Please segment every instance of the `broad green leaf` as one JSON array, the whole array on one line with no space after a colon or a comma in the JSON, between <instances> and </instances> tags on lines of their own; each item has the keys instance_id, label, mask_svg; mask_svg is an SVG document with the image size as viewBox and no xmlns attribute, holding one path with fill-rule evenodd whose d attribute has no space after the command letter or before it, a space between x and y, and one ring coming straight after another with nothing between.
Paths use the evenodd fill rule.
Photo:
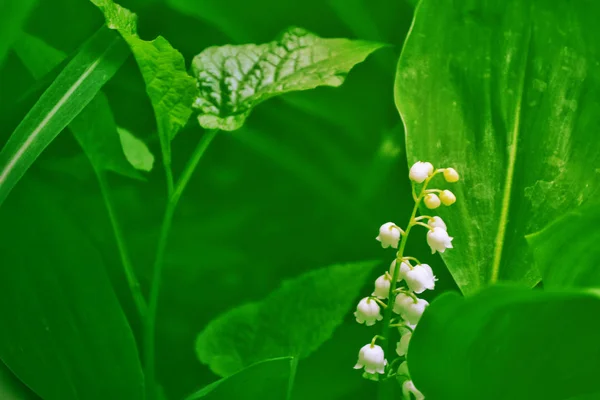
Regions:
<instances>
[{"instance_id":1,"label":"broad green leaf","mask_svg":"<svg viewBox=\"0 0 600 400\"><path fill-rule=\"evenodd\" d=\"M33 8L36 4L38 0L24 0L12 1L9 0L0 2L0 66L1 66L8 51L14 41L18 38L22 25Z\"/></svg>"},{"instance_id":2,"label":"broad green leaf","mask_svg":"<svg viewBox=\"0 0 600 400\"><path fill-rule=\"evenodd\" d=\"M597 196L600 183L597 166L600 162L600 142L596 139L600 124L600 44L588 39L600 35L600 27L595 16L600 15L600 3L591 1L507 0L446 2L439 0L422 0L417 10L412 29L399 60L395 88L396 103L406 127L406 142L409 165L418 160L430 161L437 167L455 167L463 179L451 187L458 199L456 205L439 211L454 239L454 249L443 255L449 269L463 292L470 293L496 279L522 282L534 286L540 279L523 236L538 231L555 218Z\"/></svg>"},{"instance_id":3,"label":"broad green leaf","mask_svg":"<svg viewBox=\"0 0 600 400\"><path fill-rule=\"evenodd\" d=\"M110 170L128 177L141 178L141 176L128 161L121 144L114 119L107 98L103 93L99 92L96 96L69 125L72 132L96 170ZM15 52L36 79L40 79L66 58L66 54L50 46L40 39L24 33L14 46Z\"/></svg>"},{"instance_id":4,"label":"broad green leaf","mask_svg":"<svg viewBox=\"0 0 600 400\"><path fill-rule=\"evenodd\" d=\"M285 400L290 391L289 387L293 380L291 377L295 372L294 357L283 357L262 361L252 365L234 374L213 383L186 398L186 400L195 400L199 399L216 400L249 400L262 399Z\"/></svg>"},{"instance_id":5,"label":"broad green leaf","mask_svg":"<svg viewBox=\"0 0 600 400\"><path fill-rule=\"evenodd\" d=\"M130 164L136 169L148 172L152 170L154 162L154 157L144 142L136 137L129 131L118 126L117 129L122 147L125 155Z\"/></svg>"},{"instance_id":6,"label":"broad green leaf","mask_svg":"<svg viewBox=\"0 0 600 400\"><path fill-rule=\"evenodd\" d=\"M38 184L34 185L26 179L17 189L0 210L0 226L6 227L0 233L0 253L3 257L0 272L0 325L6 328L0 330L0 357L19 379L45 400L86 399L144 399L144 380L134 337L109 280L101 256L85 235L62 209L51 193Z\"/></svg>"},{"instance_id":7,"label":"broad green leaf","mask_svg":"<svg viewBox=\"0 0 600 400\"><path fill-rule=\"evenodd\" d=\"M0 204L4 201L11 190L41 153L71 121L75 118L96 95L101 88L112 76L129 55L123 39L106 28L101 28L95 35L91 37L65 68L28 113L12 134L0 153Z\"/></svg>"},{"instance_id":8,"label":"broad green leaf","mask_svg":"<svg viewBox=\"0 0 600 400\"><path fill-rule=\"evenodd\" d=\"M254 107L265 100L288 92L311 89L321 86L340 86L348 73L355 65L365 60L367 56L384 45L379 43L344 39L323 39L303 29L294 27L289 29L277 40L266 44L227 45L207 48L195 57L192 63L192 72L198 81L199 94L193 106L200 111L198 119L201 126L207 129L217 129L232 131L240 128Z\"/></svg>"},{"instance_id":9,"label":"broad green leaf","mask_svg":"<svg viewBox=\"0 0 600 400\"><path fill-rule=\"evenodd\" d=\"M261 302L246 304L223 314L214 320L199 334L196 344L197 353L200 360L211 368L217 375L228 376L256 362L275 357L290 356L301 358L308 356L330 337L352 308L366 279L371 273L377 262L362 262L358 263L336 265L309 272L285 283Z\"/></svg>"},{"instance_id":10,"label":"broad green leaf","mask_svg":"<svg viewBox=\"0 0 600 400\"><path fill-rule=\"evenodd\" d=\"M169 166L171 162L170 142L181 128L187 123L192 111L191 107L197 92L195 80L186 72L184 59L180 52L172 47L168 41L161 36L151 41L146 41L139 38L137 34L137 16L128 10L110 0L91 0L103 13L106 19L107 26L118 31L129 45L146 84L146 90L154 110L165 165Z\"/></svg>"},{"instance_id":11,"label":"broad green leaf","mask_svg":"<svg viewBox=\"0 0 600 400\"><path fill-rule=\"evenodd\" d=\"M495 400L566 399L598 392L597 378L600 373L600 321L596 317L600 312L600 297L598 293L584 292L553 292L503 286L490 288L465 300L453 292L442 295L430 305L412 336L407 357L411 377L426 398L450 400Z\"/></svg>"},{"instance_id":12,"label":"broad green leaf","mask_svg":"<svg viewBox=\"0 0 600 400\"><path fill-rule=\"evenodd\" d=\"M527 236L527 240L532 250L539 270L540 270L545 288L585 287L592 288L600 288L600 231L600 206L596 204L590 204L565 215L549 225L540 232Z\"/></svg>"}]
</instances>

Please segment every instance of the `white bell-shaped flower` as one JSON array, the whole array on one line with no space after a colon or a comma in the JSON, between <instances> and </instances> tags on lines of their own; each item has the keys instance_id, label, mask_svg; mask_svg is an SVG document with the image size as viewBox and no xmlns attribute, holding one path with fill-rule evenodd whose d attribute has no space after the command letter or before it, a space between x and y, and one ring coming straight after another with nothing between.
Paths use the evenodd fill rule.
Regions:
<instances>
[{"instance_id":1,"label":"white bell-shaped flower","mask_svg":"<svg viewBox=\"0 0 600 400\"><path fill-rule=\"evenodd\" d=\"M410 265L406 262L402 262L400 268L398 272L397 280L398 282L402 280L407 272L411 269ZM394 272L396 268L397 262L397 260L393 260L390 266L390 276L394 277Z\"/></svg>"},{"instance_id":2,"label":"white bell-shaped flower","mask_svg":"<svg viewBox=\"0 0 600 400\"><path fill-rule=\"evenodd\" d=\"M432 228L437 228L435 227L441 228L445 230L447 230L447 227L445 223L442 218L438 216L433 216L435 217L430 218L428 222L428 225Z\"/></svg>"},{"instance_id":3,"label":"white bell-shaped flower","mask_svg":"<svg viewBox=\"0 0 600 400\"><path fill-rule=\"evenodd\" d=\"M403 383L402 388L403 398L406 399L412 399L411 395L414 396L414 400L424 400L425 396L417 389L412 381L413 380L408 380Z\"/></svg>"},{"instance_id":4,"label":"white bell-shaped flower","mask_svg":"<svg viewBox=\"0 0 600 400\"><path fill-rule=\"evenodd\" d=\"M424 162L418 161L410 168L409 175L409 179L417 183L421 183L427 179L433 172L434 168L432 164L428 162Z\"/></svg>"},{"instance_id":5,"label":"white bell-shaped flower","mask_svg":"<svg viewBox=\"0 0 600 400\"><path fill-rule=\"evenodd\" d=\"M397 344L396 351L396 353L400 356L404 356L406 355L409 343L412 336L412 332L408 332L401 336L401 338Z\"/></svg>"},{"instance_id":6,"label":"white bell-shaped flower","mask_svg":"<svg viewBox=\"0 0 600 400\"><path fill-rule=\"evenodd\" d=\"M427 242L431 249L433 254L437 251L443 254L447 248L453 248L451 241L454 239L449 236L446 230L440 227L435 227L427 233Z\"/></svg>"},{"instance_id":7,"label":"white bell-shaped flower","mask_svg":"<svg viewBox=\"0 0 600 400\"><path fill-rule=\"evenodd\" d=\"M455 169L451 168L446 168L443 173L444 177L447 182L453 183L458 181L459 179L459 175Z\"/></svg>"},{"instance_id":8,"label":"white bell-shaped flower","mask_svg":"<svg viewBox=\"0 0 600 400\"><path fill-rule=\"evenodd\" d=\"M374 292L371 294L381 299L384 299L388 297L391 284L391 283L387 276L385 274L379 277L378 277L376 281L375 282L375 287Z\"/></svg>"},{"instance_id":9,"label":"white bell-shaped flower","mask_svg":"<svg viewBox=\"0 0 600 400\"><path fill-rule=\"evenodd\" d=\"M449 206L455 203L456 202L456 198L454 194L449 190L444 190L440 193L439 197L441 201L445 206Z\"/></svg>"},{"instance_id":10,"label":"white bell-shaped flower","mask_svg":"<svg viewBox=\"0 0 600 400\"><path fill-rule=\"evenodd\" d=\"M357 364L353 367L356 369L364 368L365 372L369 374L376 374L374 373L384 374L387 361L385 358L383 349L379 346L374 344L367 344L360 349Z\"/></svg>"},{"instance_id":11,"label":"white bell-shaped flower","mask_svg":"<svg viewBox=\"0 0 600 400\"><path fill-rule=\"evenodd\" d=\"M389 222L384 224L380 227L379 234L376 238L381 244L383 248L387 248L390 246L394 248L398 248L398 244L401 236L403 232L397 225L392 222Z\"/></svg>"},{"instance_id":12,"label":"white bell-shaped flower","mask_svg":"<svg viewBox=\"0 0 600 400\"><path fill-rule=\"evenodd\" d=\"M405 276L405 280L410 290L418 294L419 294L426 290L433 290L435 286L436 279L430 266L426 264L417 265L407 272Z\"/></svg>"},{"instance_id":13,"label":"white bell-shaped flower","mask_svg":"<svg viewBox=\"0 0 600 400\"><path fill-rule=\"evenodd\" d=\"M372 326L378 321L383 320L380 311L380 307L375 300L366 297L361 300L360 301L354 314L357 322L361 324L366 323L367 326Z\"/></svg>"},{"instance_id":14,"label":"white bell-shaped flower","mask_svg":"<svg viewBox=\"0 0 600 400\"><path fill-rule=\"evenodd\" d=\"M441 202L440 198L434 193L430 193L425 196L423 201L427 208L431 209L435 209L439 207L441 203Z\"/></svg>"},{"instance_id":15,"label":"white bell-shaped flower","mask_svg":"<svg viewBox=\"0 0 600 400\"><path fill-rule=\"evenodd\" d=\"M393 311L412 324L417 324L419 321L425 309L429 304L426 300L421 299L417 299L415 303L414 298L404 293L399 293L396 297L393 308Z\"/></svg>"}]
</instances>

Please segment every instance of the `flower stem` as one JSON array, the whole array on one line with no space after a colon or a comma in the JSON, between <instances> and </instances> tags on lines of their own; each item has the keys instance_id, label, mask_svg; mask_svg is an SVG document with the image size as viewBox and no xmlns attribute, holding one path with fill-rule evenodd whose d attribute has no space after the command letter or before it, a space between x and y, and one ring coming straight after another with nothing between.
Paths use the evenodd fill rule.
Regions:
<instances>
[{"instance_id":1,"label":"flower stem","mask_svg":"<svg viewBox=\"0 0 600 400\"><path fill-rule=\"evenodd\" d=\"M174 214L180 198L200 160L217 133L218 129L205 132L184 169L180 178L174 187L168 201L162 223L160 233L153 270L148 309L144 333L144 366L147 389L147 399L151 400L156 397L155 382L155 356L156 322L158 301L162 280L162 275L164 264L164 258Z\"/></svg>"}]
</instances>

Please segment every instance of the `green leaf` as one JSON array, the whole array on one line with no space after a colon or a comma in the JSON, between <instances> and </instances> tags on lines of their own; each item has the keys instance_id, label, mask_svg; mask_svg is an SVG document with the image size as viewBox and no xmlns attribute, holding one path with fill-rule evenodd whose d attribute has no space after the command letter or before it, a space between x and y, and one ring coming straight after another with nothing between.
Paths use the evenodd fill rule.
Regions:
<instances>
[{"instance_id":1,"label":"green leaf","mask_svg":"<svg viewBox=\"0 0 600 400\"><path fill-rule=\"evenodd\" d=\"M102 28L93 36L86 43L45 92L17 127L0 153L0 204L5 200L11 190L41 153L71 121L75 118L96 95L101 88L112 76L128 56L127 49L122 39L106 28Z\"/></svg>"},{"instance_id":2,"label":"green leaf","mask_svg":"<svg viewBox=\"0 0 600 400\"><path fill-rule=\"evenodd\" d=\"M151 41L146 41L139 38L137 34L137 16L128 10L110 0L91 0L103 13L109 28L118 30L129 45L146 84L146 89L155 113L160 141L165 165L171 165L171 157L170 142L181 128L187 123L192 111L191 107L197 92L195 80L186 72L184 59L180 52L174 49L166 39L160 36Z\"/></svg>"},{"instance_id":3,"label":"green leaf","mask_svg":"<svg viewBox=\"0 0 600 400\"><path fill-rule=\"evenodd\" d=\"M96 170L110 170L125 176L140 179L141 175L135 171L134 167L124 153L117 132L117 128L107 98L103 93L99 92L96 96L69 125L72 132ZM15 52L36 79L40 79L66 58L66 54L50 46L40 39L24 33L14 46Z\"/></svg>"},{"instance_id":4,"label":"green leaf","mask_svg":"<svg viewBox=\"0 0 600 400\"><path fill-rule=\"evenodd\" d=\"M0 361L0 398L4 400L39 400L39 397L37 396L19 380L14 375L3 362Z\"/></svg>"},{"instance_id":5,"label":"green leaf","mask_svg":"<svg viewBox=\"0 0 600 400\"><path fill-rule=\"evenodd\" d=\"M427 398L452 400L509 399L519 400L542 399L560 400L598 392L597 378L600 373L600 322L594 317L600 313L600 298L597 293L575 292L547 292L510 287L492 287L472 297L464 299L454 293L448 293L439 297L429 306L413 335L409 347L407 359L412 379Z\"/></svg>"},{"instance_id":6,"label":"green leaf","mask_svg":"<svg viewBox=\"0 0 600 400\"><path fill-rule=\"evenodd\" d=\"M399 60L395 88L396 103L405 124L408 162L430 161L437 167L455 167L463 179L451 187L458 199L456 206L439 211L454 239L454 249L443 255L449 269L463 292L471 293L497 278L534 285L541 279L523 236L539 230L555 218L597 196L600 185L597 166L600 162L600 142L596 138L600 123L600 46L586 38L598 36L598 22L593 16L600 14L600 3L590 1L506 0L446 2L438 0L422 0L417 10L412 29Z\"/></svg>"},{"instance_id":7,"label":"green leaf","mask_svg":"<svg viewBox=\"0 0 600 400\"><path fill-rule=\"evenodd\" d=\"M144 380L133 334L110 283L100 254L58 205L57 199L40 185L34 185L26 179L0 210L0 226L7 227L0 234L0 250L3 265L0 282L0 325L7 329L0 330L0 357L19 379L45 400L86 399L125 399L140 400L144 398Z\"/></svg>"},{"instance_id":8,"label":"green leaf","mask_svg":"<svg viewBox=\"0 0 600 400\"><path fill-rule=\"evenodd\" d=\"M126 157L130 164L136 169L148 172L152 170L154 162L154 157L144 142L136 137L126 129L120 127L116 127L118 132L123 150Z\"/></svg>"},{"instance_id":9,"label":"green leaf","mask_svg":"<svg viewBox=\"0 0 600 400\"><path fill-rule=\"evenodd\" d=\"M303 29L294 27L287 30L278 40L264 44L229 45L207 48L195 57L192 63L192 72L198 81L199 94L194 105L200 112L198 119L201 126L207 129L217 129L232 131L240 128L254 107L265 100L288 92L311 89L321 86L340 86L348 73L355 65L365 60L367 56L384 45L379 43L344 39L323 39Z\"/></svg>"},{"instance_id":10,"label":"green leaf","mask_svg":"<svg viewBox=\"0 0 600 400\"><path fill-rule=\"evenodd\" d=\"M213 383L186 398L186 400L206 399L209 400L228 400L232 399L241 400L270 399L282 400L286 398L291 381L290 377L294 372L294 357L284 357L271 359L259 362L248 367L234 374Z\"/></svg>"},{"instance_id":11,"label":"green leaf","mask_svg":"<svg viewBox=\"0 0 600 400\"><path fill-rule=\"evenodd\" d=\"M1 66L8 51L13 43L17 38L20 32L22 26L30 12L36 4L38 0L20 0L18 1L4 1L0 2L0 66Z\"/></svg>"},{"instance_id":12,"label":"green leaf","mask_svg":"<svg viewBox=\"0 0 600 400\"><path fill-rule=\"evenodd\" d=\"M197 353L200 360L211 368L217 375L228 376L256 362L275 357L288 356L304 358L314 351L324 342L328 340L352 308L361 289L377 263L373 262L356 263L336 265L312 271L286 282L261 302L246 304L225 313L214 320L199 334L196 344Z\"/></svg>"},{"instance_id":13,"label":"green leaf","mask_svg":"<svg viewBox=\"0 0 600 400\"><path fill-rule=\"evenodd\" d=\"M549 225L541 231L526 237L543 278L544 288L573 288L577 287L600 288L600 249L598 245L600 241L600 207L596 204L590 204L563 216Z\"/></svg>"}]
</instances>

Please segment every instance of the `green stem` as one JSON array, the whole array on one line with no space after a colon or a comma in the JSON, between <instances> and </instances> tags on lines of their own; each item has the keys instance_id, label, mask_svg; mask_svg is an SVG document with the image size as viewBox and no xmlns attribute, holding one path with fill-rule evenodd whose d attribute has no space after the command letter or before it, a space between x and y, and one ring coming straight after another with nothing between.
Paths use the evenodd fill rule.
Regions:
<instances>
[{"instance_id":1,"label":"green stem","mask_svg":"<svg viewBox=\"0 0 600 400\"><path fill-rule=\"evenodd\" d=\"M146 380L148 399L154 398L155 394L155 354L156 322L158 301L162 280L162 275L164 264L164 258L174 214L180 198L199 162L208 147L218 132L218 129L205 132L184 169L181 176L169 197L162 223L160 233L153 270L149 302L144 335L144 352L145 360L144 365Z\"/></svg>"},{"instance_id":2,"label":"green stem","mask_svg":"<svg viewBox=\"0 0 600 400\"><path fill-rule=\"evenodd\" d=\"M141 291L140 284L135 274L135 271L131 262L122 232L119 223L114 205L110 195L110 189L104 172L100 171L96 171L97 177L102 195L108 214L124 271L130 291L139 315L142 320L146 317L148 307L145 299Z\"/></svg>"}]
</instances>

